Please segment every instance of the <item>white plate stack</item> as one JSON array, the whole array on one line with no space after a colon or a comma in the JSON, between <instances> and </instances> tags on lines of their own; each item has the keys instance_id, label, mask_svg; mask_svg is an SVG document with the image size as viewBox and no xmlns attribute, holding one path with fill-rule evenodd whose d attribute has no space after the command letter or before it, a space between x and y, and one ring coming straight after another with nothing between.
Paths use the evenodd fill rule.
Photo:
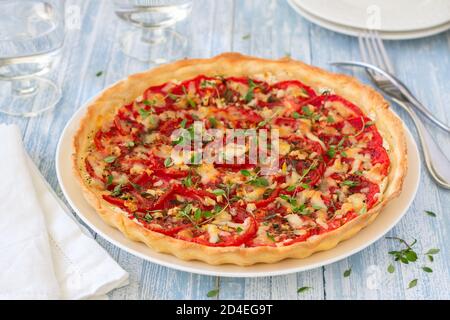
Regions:
<instances>
[{"instance_id":1,"label":"white plate stack","mask_svg":"<svg viewBox=\"0 0 450 320\"><path fill-rule=\"evenodd\" d=\"M291 7L306 19L318 25L333 31L349 35L356 36L365 30L370 29L377 30L383 39L392 40L414 39L433 35L450 29L450 0L444 0L328 0L287 0Z\"/></svg>"}]
</instances>

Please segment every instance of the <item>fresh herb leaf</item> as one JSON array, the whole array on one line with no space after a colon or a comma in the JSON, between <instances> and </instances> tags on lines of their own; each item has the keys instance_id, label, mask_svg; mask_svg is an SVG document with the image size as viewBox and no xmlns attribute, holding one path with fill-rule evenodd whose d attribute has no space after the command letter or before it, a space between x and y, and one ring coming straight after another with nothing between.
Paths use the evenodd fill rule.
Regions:
<instances>
[{"instance_id":1,"label":"fresh herb leaf","mask_svg":"<svg viewBox=\"0 0 450 320\"><path fill-rule=\"evenodd\" d=\"M191 187L193 183L192 182L191 175L189 174L186 178L182 179L182 184L186 187Z\"/></svg>"},{"instance_id":2,"label":"fresh herb leaf","mask_svg":"<svg viewBox=\"0 0 450 320\"><path fill-rule=\"evenodd\" d=\"M202 156L198 153L193 153L190 159L190 164L193 165L199 165L201 161L200 156Z\"/></svg>"},{"instance_id":3,"label":"fresh herb leaf","mask_svg":"<svg viewBox=\"0 0 450 320\"><path fill-rule=\"evenodd\" d=\"M248 181L248 183L254 186L261 187L265 187L269 186L269 183L267 179L262 177L257 177Z\"/></svg>"},{"instance_id":4,"label":"fresh herb leaf","mask_svg":"<svg viewBox=\"0 0 450 320\"><path fill-rule=\"evenodd\" d=\"M335 121L335 119L330 115L328 115L327 118L327 123L334 123Z\"/></svg>"},{"instance_id":5,"label":"fresh herb leaf","mask_svg":"<svg viewBox=\"0 0 450 320\"><path fill-rule=\"evenodd\" d=\"M246 34L242 36L242 40L247 40L251 38L251 34Z\"/></svg>"},{"instance_id":6,"label":"fresh herb leaf","mask_svg":"<svg viewBox=\"0 0 450 320\"><path fill-rule=\"evenodd\" d=\"M293 118L295 119L299 119L301 116L298 112L294 112L292 115Z\"/></svg>"},{"instance_id":7,"label":"fresh herb leaf","mask_svg":"<svg viewBox=\"0 0 450 320\"><path fill-rule=\"evenodd\" d=\"M111 194L111 196L116 197L120 196L122 193L122 186L123 185L119 184L117 185L116 185Z\"/></svg>"},{"instance_id":8,"label":"fresh herb leaf","mask_svg":"<svg viewBox=\"0 0 450 320\"><path fill-rule=\"evenodd\" d=\"M296 188L296 186L294 185L292 185L288 187L285 189L289 192L291 192L295 190Z\"/></svg>"},{"instance_id":9,"label":"fresh herb leaf","mask_svg":"<svg viewBox=\"0 0 450 320\"><path fill-rule=\"evenodd\" d=\"M310 107L306 105L302 107L302 109L303 113L307 116L311 116L313 115L313 111L309 108Z\"/></svg>"},{"instance_id":10,"label":"fresh herb leaf","mask_svg":"<svg viewBox=\"0 0 450 320\"><path fill-rule=\"evenodd\" d=\"M221 189L216 189L211 192L217 196L224 195L225 195L225 191Z\"/></svg>"},{"instance_id":11,"label":"fresh herb leaf","mask_svg":"<svg viewBox=\"0 0 450 320\"><path fill-rule=\"evenodd\" d=\"M213 216L214 215L213 212L209 211L203 211L202 214L205 218L209 218ZM218 210L219 213L222 209L219 209L221 210Z\"/></svg>"},{"instance_id":12,"label":"fresh herb leaf","mask_svg":"<svg viewBox=\"0 0 450 320\"><path fill-rule=\"evenodd\" d=\"M104 161L107 163L112 163L118 158L115 156L109 156L105 158L104 157Z\"/></svg>"},{"instance_id":13,"label":"fresh herb leaf","mask_svg":"<svg viewBox=\"0 0 450 320\"><path fill-rule=\"evenodd\" d=\"M171 93L168 93L167 95L171 100L176 101L178 100L179 96L176 95Z\"/></svg>"},{"instance_id":14,"label":"fresh herb leaf","mask_svg":"<svg viewBox=\"0 0 450 320\"><path fill-rule=\"evenodd\" d=\"M418 281L418 279L414 279L411 281L410 282L408 286L408 289L410 289L416 286Z\"/></svg>"},{"instance_id":15,"label":"fresh herb leaf","mask_svg":"<svg viewBox=\"0 0 450 320\"><path fill-rule=\"evenodd\" d=\"M143 100L142 103L147 106L154 106L156 103L156 101L154 100L151 101L147 100Z\"/></svg>"},{"instance_id":16,"label":"fresh herb leaf","mask_svg":"<svg viewBox=\"0 0 450 320\"><path fill-rule=\"evenodd\" d=\"M215 289L213 290L212 290L207 293L207 297L212 298L212 297L216 297L219 293L219 289Z\"/></svg>"},{"instance_id":17,"label":"fresh herb leaf","mask_svg":"<svg viewBox=\"0 0 450 320\"><path fill-rule=\"evenodd\" d=\"M434 248L429 250L425 253L428 255L434 255L440 252L440 249Z\"/></svg>"},{"instance_id":18,"label":"fresh herb leaf","mask_svg":"<svg viewBox=\"0 0 450 320\"><path fill-rule=\"evenodd\" d=\"M102 76L103 72L104 71L99 71L96 73L96 77L98 77Z\"/></svg>"},{"instance_id":19,"label":"fresh herb leaf","mask_svg":"<svg viewBox=\"0 0 450 320\"><path fill-rule=\"evenodd\" d=\"M198 221L199 220L201 219L203 215L202 216L202 212L200 208L199 209L198 207L194 213L194 219Z\"/></svg>"},{"instance_id":20,"label":"fresh herb leaf","mask_svg":"<svg viewBox=\"0 0 450 320\"><path fill-rule=\"evenodd\" d=\"M167 168L173 165L173 162L171 158L169 157L167 158L166 158L164 162L164 166Z\"/></svg>"},{"instance_id":21,"label":"fresh herb leaf","mask_svg":"<svg viewBox=\"0 0 450 320\"><path fill-rule=\"evenodd\" d=\"M180 127L184 129L185 128L187 123L187 119L183 119L180 124Z\"/></svg>"},{"instance_id":22,"label":"fresh herb leaf","mask_svg":"<svg viewBox=\"0 0 450 320\"><path fill-rule=\"evenodd\" d=\"M387 269L388 272L390 273L394 273L395 269L395 267L391 264L390 264Z\"/></svg>"},{"instance_id":23,"label":"fresh herb leaf","mask_svg":"<svg viewBox=\"0 0 450 320\"><path fill-rule=\"evenodd\" d=\"M311 289L312 289L312 287L304 286L305 287L301 287L297 289L297 293L303 293Z\"/></svg>"},{"instance_id":24,"label":"fresh herb leaf","mask_svg":"<svg viewBox=\"0 0 450 320\"><path fill-rule=\"evenodd\" d=\"M424 266L423 268L422 266L422 269L424 272L431 273L434 271L429 267Z\"/></svg>"},{"instance_id":25,"label":"fresh herb leaf","mask_svg":"<svg viewBox=\"0 0 450 320\"><path fill-rule=\"evenodd\" d=\"M351 266L350 268L344 271L343 276L345 277L349 277L351 274L352 270Z\"/></svg>"},{"instance_id":26,"label":"fresh herb leaf","mask_svg":"<svg viewBox=\"0 0 450 320\"><path fill-rule=\"evenodd\" d=\"M216 83L214 80L202 80L200 84L200 88L204 89L207 88L212 88L216 87L217 84Z\"/></svg>"},{"instance_id":27,"label":"fresh herb leaf","mask_svg":"<svg viewBox=\"0 0 450 320\"><path fill-rule=\"evenodd\" d=\"M276 242L276 241L273 235L271 235L267 230L266 234L267 238L271 240L272 242Z\"/></svg>"},{"instance_id":28,"label":"fresh herb leaf","mask_svg":"<svg viewBox=\"0 0 450 320\"><path fill-rule=\"evenodd\" d=\"M125 143L126 147L131 148L133 148L135 146L135 142L133 141L129 141Z\"/></svg>"},{"instance_id":29,"label":"fresh herb leaf","mask_svg":"<svg viewBox=\"0 0 450 320\"><path fill-rule=\"evenodd\" d=\"M210 124L212 128L216 128L218 126L218 122L216 118L212 117L210 117L209 120Z\"/></svg>"},{"instance_id":30,"label":"fresh herb leaf","mask_svg":"<svg viewBox=\"0 0 450 320\"><path fill-rule=\"evenodd\" d=\"M341 185L352 187L358 186L360 184L356 181L346 180L342 182L341 181Z\"/></svg>"},{"instance_id":31,"label":"fresh herb leaf","mask_svg":"<svg viewBox=\"0 0 450 320\"><path fill-rule=\"evenodd\" d=\"M178 137L174 140L172 141L172 145L176 145L181 144L184 140L183 136L180 136Z\"/></svg>"},{"instance_id":32,"label":"fresh herb leaf","mask_svg":"<svg viewBox=\"0 0 450 320\"><path fill-rule=\"evenodd\" d=\"M186 218L190 219L190 214L192 210L192 204L188 203L189 204L186 204L184 208L180 210L180 214L182 217L186 217Z\"/></svg>"},{"instance_id":33,"label":"fresh herb leaf","mask_svg":"<svg viewBox=\"0 0 450 320\"><path fill-rule=\"evenodd\" d=\"M435 217L437 216L434 212L426 210L425 212L428 216Z\"/></svg>"},{"instance_id":34,"label":"fresh herb leaf","mask_svg":"<svg viewBox=\"0 0 450 320\"><path fill-rule=\"evenodd\" d=\"M138 184L137 184L130 182L130 183L135 190L140 191L142 190L142 187Z\"/></svg>"},{"instance_id":35,"label":"fresh herb leaf","mask_svg":"<svg viewBox=\"0 0 450 320\"><path fill-rule=\"evenodd\" d=\"M151 115L151 111L148 111L142 108L140 109L138 110L140 111L138 111L143 120L144 120L150 116Z\"/></svg>"},{"instance_id":36,"label":"fresh herb leaf","mask_svg":"<svg viewBox=\"0 0 450 320\"><path fill-rule=\"evenodd\" d=\"M239 234L240 233L244 230L240 227L237 227L236 230Z\"/></svg>"},{"instance_id":37,"label":"fresh herb leaf","mask_svg":"<svg viewBox=\"0 0 450 320\"><path fill-rule=\"evenodd\" d=\"M251 174L249 170L243 169L244 170L240 170L240 173L245 176L247 177L252 175Z\"/></svg>"},{"instance_id":38,"label":"fresh herb leaf","mask_svg":"<svg viewBox=\"0 0 450 320\"><path fill-rule=\"evenodd\" d=\"M106 186L110 186L111 185L113 181L113 177L112 175L108 175L106 183Z\"/></svg>"},{"instance_id":39,"label":"fresh herb leaf","mask_svg":"<svg viewBox=\"0 0 450 320\"><path fill-rule=\"evenodd\" d=\"M334 158L336 153L336 150L334 146L330 146L330 147L327 152L327 154L330 158Z\"/></svg>"},{"instance_id":40,"label":"fresh herb leaf","mask_svg":"<svg viewBox=\"0 0 450 320\"><path fill-rule=\"evenodd\" d=\"M257 126L257 128L261 128L267 125L268 121L266 120L259 122Z\"/></svg>"},{"instance_id":41,"label":"fresh herb leaf","mask_svg":"<svg viewBox=\"0 0 450 320\"><path fill-rule=\"evenodd\" d=\"M197 105L195 101L191 98L187 96L186 97L187 101L191 108L195 108Z\"/></svg>"},{"instance_id":42,"label":"fresh herb leaf","mask_svg":"<svg viewBox=\"0 0 450 320\"><path fill-rule=\"evenodd\" d=\"M197 103L193 100L192 99L189 95L189 93L187 91L185 86L183 86L183 90L184 96L188 104L193 108L195 108L197 105Z\"/></svg>"},{"instance_id":43,"label":"fresh herb leaf","mask_svg":"<svg viewBox=\"0 0 450 320\"><path fill-rule=\"evenodd\" d=\"M409 244L404 240L400 238L396 237L387 237L387 239L391 239L396 240L400 242L406 246L406 249L401 250L397 251L398 250L391 251L388 253L394 256L394 261L399 261L405 264L409 264L409 262L413 262L417 261L417 254L412 248L417 241L418 240L414 240L413 243Z\"/></svg>"},{"instance_id":44,"label":"fresh herb leaf","mask_svg":"<svg viewBox=\"0 0 450 320\"><path fill-rule=\"evenodd\" d=\"M407 261L413 262L417 261L417 257L418 259L416 252L412 251L408 251L406 252L405 253L405 257L409 260Z\"/></svg>"},{"instance_id":45,"label":"fresh herb leaf","mask_svg":"<svg viewBox=\"0 0 450 320\"><path fill-rule=\"evenodd\" d=\"M367 208L366 204L363 204L363 205L359 212L360 216L362 214L365 214L367 212Z\"/></svg>"},{"instance_id":46,"label":"fresh herb leaf","mask_svg":"<svg viewBox=\"0 0 450 320\"><path fill-rule=\"evenodd\" d=\"M149 222L153 220L153 216L149 213L146 213L143 219L147 222Z\"/></svg>"},{"instance_id":47,"label":"fresh herb leaf","mask_svg":"<svg viewBox=\"0 0 450 320\"><path fill-rule=\"evenodd\" d=\"M282 194L278 196L280 197L280 198L290 203L292 202L294 198L291 197L287 195L283 194Z\"/></svg>"},{"instance_id":48,"label":"fresh herb leaf","mask_svg":"<svg viewBox=\"0 0 450 320\"><path fill-rule=\"evenodd\" d=\"M245 102L248 103L252 100L253 100L254 96L254 89L258 87L257 86L252 79L248 79L248 83L249 87L247 92L244 98Z\"/></svg>"}]
</instances>

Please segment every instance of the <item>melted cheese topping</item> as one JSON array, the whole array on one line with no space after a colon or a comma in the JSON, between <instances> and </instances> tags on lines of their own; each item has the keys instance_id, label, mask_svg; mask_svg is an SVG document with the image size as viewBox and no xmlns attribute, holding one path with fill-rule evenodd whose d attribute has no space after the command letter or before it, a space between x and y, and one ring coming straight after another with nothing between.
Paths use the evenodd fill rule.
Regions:
<instances>
[{"instance_id":1,"label":"melted cheese topping","mask_svg":"<svg viewBox=\"0 0 450 320\"><path fill-rule=\"evenodd\" d=\"M368 128L357 107L330 93L323 94L295 81L277 82L273 74L264 74L255 79L239 78L205 77L181 81L172 81L162 86L150 88L131 104L121 107L110 123L98 118L99 132L93 132L94 140L87 154L86 163L87 178L104 193L104 199L137 223L157 232L163 230L170 236L207 245L224 242L232 246L284 245L300 236L310 239L351 219L357 214L364 214L381 199L387 181L386 174L389 164L379 148L374 154L367 149L369 145L379 144L374 126ZM222 138L207 132L207 128L232 129L279 129L279 159L271 159L265 163L229 163L236 158L247 160L250 156L250 141L240 144L238 139L223 146ZM202 142L204 149L211 147L214 155L223 155L225 163L196 163L192 160L196 153L192 151L177 150L187 142L175 140L171 133L180 128L186 128L192 136L205 138ZM267 176L262 172L278 161L283 164ZM196 131L193 121L201 121L200 132ZM273 141L265 148L273 150L276 146ZM389 149L384 140L383 147Z\"/></svg>"},{"instance_id":2,"label":"melted cheese topping","mask_svg":"<svg viewBox=\"0 0 450 320\"><path fill-rule=\"evenodd\" d=\"M213 164L201 164L196 170L196 172L200 175L201 179L201 183L205 185L211 182L213 182L217 179L219 172L214 168Z\"/></svg>"}]
</instances>

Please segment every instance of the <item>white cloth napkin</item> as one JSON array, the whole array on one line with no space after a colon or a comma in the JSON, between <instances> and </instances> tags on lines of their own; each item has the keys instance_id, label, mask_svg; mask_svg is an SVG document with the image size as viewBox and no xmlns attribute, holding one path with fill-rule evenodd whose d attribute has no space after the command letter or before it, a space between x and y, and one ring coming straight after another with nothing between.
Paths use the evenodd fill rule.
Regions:
<instances>
[{"instance_id":1,"label":"white cloth napkin","mask_svg":"<svg viewBox=\"0 0 450 320\"><path fill-rule=\"evenodd\" d=\"M93 299L104 298L106 294L113 289L128 284L128 275L89 234L86 230L79 225L66 207L57 197L26 153L23 148L20 131L17 126L0 125L0 299Z\"/></svg>"}]
</instances>

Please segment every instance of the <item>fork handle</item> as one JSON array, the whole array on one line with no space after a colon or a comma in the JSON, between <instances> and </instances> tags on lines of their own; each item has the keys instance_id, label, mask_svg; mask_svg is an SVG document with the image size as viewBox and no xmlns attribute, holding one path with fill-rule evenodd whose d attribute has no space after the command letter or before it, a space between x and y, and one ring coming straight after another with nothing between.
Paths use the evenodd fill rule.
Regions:
<instances>
[{"instance_id":1,"label":"fork handle","mask_svg":"<svg viewBox=\"0 0 450 320\"><path fill-rule=\"evenodd\" d=\"M364 67L362 68L373 70L381 74L385 77L395 86L396 86L401 93L411 104L411 106L417 109L430 120L434 123L440 128L450 134L450 127L432 115L432 114L412 93L402 81L392 74L374 65L362 62L352 61L342 61L340 62L331 62L332 65L343 66L351 66Z\"/></svg>"},{"instance_id":2,"label":"fork handle","mask_svg":"<svg viewBox=\"0 0 450 320\"><path fill-rule=\"evenodd\" d=\"M405 85L404 88L408 94L407 96L406 96L411 103L411 105L417 109L419 111L426 117L440 128L448 133L450 133L450 127L446 124L438 119L420 102L411 92Z\"/></svg>"},{"instance_id":3,"label":"fork handle","mask_svg":"<svg viewBox=\"0 0 450 320\"><path fill-rule=\"evenodd\" d=\"M392 100L406 111L412 119L416 127L422 147L426 166L430 174L437 184L443 188L450 189L450 162L443 152L435 142L428 131L424 126L421 121L412 108L412 104L392 97Z\"/></svg>"}]
</instances>

